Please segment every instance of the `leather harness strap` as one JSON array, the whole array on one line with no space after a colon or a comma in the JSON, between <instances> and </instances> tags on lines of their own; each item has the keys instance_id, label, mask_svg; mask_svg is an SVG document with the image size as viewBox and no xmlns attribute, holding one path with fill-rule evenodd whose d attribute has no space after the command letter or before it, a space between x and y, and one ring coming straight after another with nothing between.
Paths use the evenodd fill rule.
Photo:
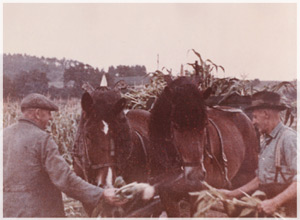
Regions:
<instances>
[{"instance_id":1,"label":"leather harness strap","mask_svg":"<svg viewBox=\"0 0 300 220\"><path fill-rule=\"evenodd\" d=\"M146 161L146 169L148 173L150 172L150 168L149 165L150 167L149 163L149 159L146 147L144 140L141 134L136 130L135 131L135 132L139 139L144 153Z\"/></svg>"},{"instance_id":2,"label":"leather harness strap","mask_svg":"<svg viewBox=\"0 0 300 220\"><path fill-rule=\"evenodd\" d=\"M206 127L207 142L205 146L205 152L210 159L215 161L220 171L224 178L224 172L222 167L220 163L214 154L212 153L211 148L210 138L209 133L207 128Z\"/></svg>"},{"instance_id":3,"label":"leather harness strap","mask_svg":"<svg viewBox=\"0 0 300 220\"><path fill-rule=\"evenodd\" d=\"M102 164L94 164L90 166L92 170L93 169L99 169L108 167L117 166L117 164L115 163L106 163Z\"/></svg>"},{"instance_id":4,"label":"leather harness strap","mask_svg":"<svg viewBox=\"0 0 300 220\"><path fill-rule=\"evenodd\" d=\"M224 145L222 136L220 130L216 124L212 119L208 118L209 122L213 125L216 130L220 141L222 157L223 169L221 169L221 165L220 167L219 162L216 157L212 154L220 169L224 179L225 179L226 183L229 188L231 188L232 185L228 177L228 162L227 157L224 150Z\"/></svg>"},{"instance_id":5,"label":"leather harness strap","mask_svg":"<svg viewBox=\"0 0 300 220\"><path fill-rule=\"evenodd\" d=\"M135 132L139 139L141 143L144 153L146 157L147 162L148 160L148 156L145 144L143 139L141 135L138 131L135 131Z\"/></svg>"}]
</instances>

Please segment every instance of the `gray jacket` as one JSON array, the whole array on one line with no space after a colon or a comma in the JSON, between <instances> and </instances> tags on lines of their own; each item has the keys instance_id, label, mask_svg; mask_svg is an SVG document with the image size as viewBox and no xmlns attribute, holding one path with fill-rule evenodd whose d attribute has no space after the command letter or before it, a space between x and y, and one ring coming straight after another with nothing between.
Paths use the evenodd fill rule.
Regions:
<instances>
[{"instance_id":1,"label":"gray jacket","mask_svg":"<svg viewBox=\"0 0 300 220\"><path fill-rule=\"evenodd\" d=\"M102 195L103 189L87 183L70 170L69 166L59 153L58 148L56 144L50 135L41 129L33 122L26 119L20 119L19 122L5 129L3 135L3 157L4 161L3 166L3 213L4 217L61 217L65 216L62 198L61 191L74 198L90 206L95 206Z\"/></svg>"}]
</instances>

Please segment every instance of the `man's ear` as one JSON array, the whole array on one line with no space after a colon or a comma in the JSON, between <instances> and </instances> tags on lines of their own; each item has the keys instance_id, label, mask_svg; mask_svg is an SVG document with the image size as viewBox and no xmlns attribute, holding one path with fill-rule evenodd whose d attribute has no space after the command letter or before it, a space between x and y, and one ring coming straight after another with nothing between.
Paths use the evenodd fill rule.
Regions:
<instances>
[{"instance_id":1,"label":"man's ear","mask_svg":"<svg viewBox=\"0 0 300 220\"><path fill-rule=\"evenodd\" d=\"M40 114L41 112L39 108L36 108L34 111L34 118L38 119L39 121L41 117L40 118Z\"/></svg>"},{"instance_id":2,"label":"man's ear","mask_svg":"<svg viewBox=\"0 0 300 220\"><path fill-rule=\"evenodd\" d=\"M266 119L270 119L271 118L271 114L269 110L267 109L263 109L263 112Z\"/></svg>"}]
</instances>

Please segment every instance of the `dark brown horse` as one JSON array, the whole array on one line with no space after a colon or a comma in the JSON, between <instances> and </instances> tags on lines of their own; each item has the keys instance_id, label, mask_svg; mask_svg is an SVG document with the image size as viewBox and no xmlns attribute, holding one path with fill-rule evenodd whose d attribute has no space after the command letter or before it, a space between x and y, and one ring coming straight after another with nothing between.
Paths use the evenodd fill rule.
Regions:
<instances>
[{"instance_id":1,"label":"dark brown horse","mask_svg":"<svg viewBox=\"0 0 300 220\"><path fill-rule=\"evenodd\" d=\"M142 110L131 110L125 116L124 109L126 101L122 96L118 90L101 87L97 89L84 93L81 100L82 112L73 151L73 167L77 175L92 184L105 188L113 186L116 176L122 176L127 184L133 181L142 182L146 182L148 177L147 166L147 158L148 134L147 130L150 113ZM87 212L92 211L87 208Z\"/></svg>"},{"instance_id":2,"label":"dark brown horse","mask_svg":"<svg viewBox=\"0 0 300 220\"><path fill-rule=\"evenodd\" d=\"M194 191L202 189L201 181L205 181L217 188L234 188L244 184L254 178L257 165L257 159L258 139L254 128L249 118L243 113L236 109L220 109L210 108L205 105L205 100L209 95L209 90L201 92L191 78L181 77L169 83L155 103L151 113L149 126L151 153L150 160L153 183L157 183L161 199L167 212L169 217L178 217L179 213L176 201L187 195L187 192Z\"/></svg>"}]
</instances>

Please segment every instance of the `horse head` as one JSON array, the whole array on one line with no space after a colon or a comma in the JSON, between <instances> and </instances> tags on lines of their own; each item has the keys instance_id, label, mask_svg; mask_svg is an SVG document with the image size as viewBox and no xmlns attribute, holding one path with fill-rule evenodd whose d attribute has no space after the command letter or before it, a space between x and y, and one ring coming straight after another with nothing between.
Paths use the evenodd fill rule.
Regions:
<instances>
[{"instance_id":1,"label":"horse head","mask_svg":"<svg viewBox=\"0 0 300 220\"><path fill-rule=\"evenodd\" d=\"M215 187L220 188L235 186L235 188L241 186L241 182L246 183L252 179L255 175L255 170L257 166L257 154L256 150L258 145L254 129L248 117L238 109L211 108L206 106L205 101L211 93L211 88L200 92L197 82L189 77L179 77L173 81L169 80L161 95L157 99L152 109L149 126L150 138L150 145L152 150L151 165L151 177L164 187L164 193L159 194L167 210L168 216L176 217L180 216L176 202L188 192L201 190L203 187L202 181L205 181Z\"/></svg>"},{"instance_id":2,"label":"horse head","mask_svg":"<svg viewBox=\"0 0 300 220\"><path fill-rule=\"evenodd\" d=\"M82 109L82 113L74 149L78 149L80 158L82 175L87 181L101 187L112 187L116 176L120 174L117 169L124 163L124 159L130 149L130 138L129 127L123 110L127 101L123 98L122 98L119 92L115 90L100 87L90 92L85 92L82 96L81 103Z\"/></svg>"},{"instance_id":3,"label":"horse head","mask_svg":"<svg viewBox=\"0 0 300 220\"><path fill-rule=\"evenodd\" d=\"M204 100L209 96L211 90L201 91L198 88L197 84L189 78L185 77L180 77L173 81L169 81L160 97L166 105L164 109L169 109L168 117L169 117L168 127L169 131L169 137L175 150L181 161L180 163L182 168L184 169L185 179L191 181L201 181L205 179L206 173L204 162L204 156L206 140L205 129L208 119ZM153 112L155 113L158 106L154 106ZM158 98L158 104L160 101ZM170 157L171 154L167 155Z\"/></svg>"}]
</instances>

